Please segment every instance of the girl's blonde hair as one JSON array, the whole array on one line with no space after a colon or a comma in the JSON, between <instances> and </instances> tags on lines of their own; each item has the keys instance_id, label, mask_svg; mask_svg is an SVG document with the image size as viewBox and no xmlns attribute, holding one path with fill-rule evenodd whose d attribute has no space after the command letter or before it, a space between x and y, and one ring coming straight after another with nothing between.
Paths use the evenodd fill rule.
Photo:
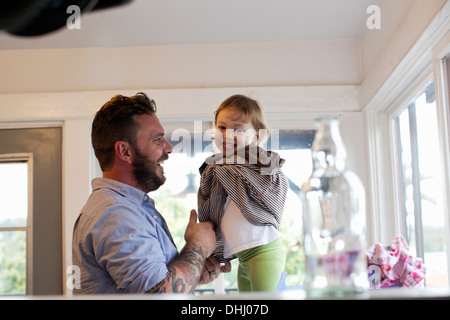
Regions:
<instances>
[{"instance_id":1,"label":"girl's blonde hair","mask_svg":"<svg viewBox=\"0 0 450 320\"><path fill-rule=\"evenodd\" d=\"M265 142L269 136L269 129L266 123L263 115L262 110L258 102L244 95L237 94L230 97L225 100L221 104L215 112L215 124L217 124L217 119L220 112L224 110L233 108L241 113L245 117L246 121L250 120L254 128L258 134L258 144Z\"/></svg>"}]
</instances>

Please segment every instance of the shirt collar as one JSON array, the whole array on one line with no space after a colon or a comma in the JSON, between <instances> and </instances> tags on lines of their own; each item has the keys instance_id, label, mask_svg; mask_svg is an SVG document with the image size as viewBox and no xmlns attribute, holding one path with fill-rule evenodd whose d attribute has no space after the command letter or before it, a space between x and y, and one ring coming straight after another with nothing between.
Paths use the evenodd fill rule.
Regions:
<instances>
[{"instance_id":1,"label":"shirt collar","mask_svg":"<svg viewBox=\"0 0 450 320\"><path fill-rule=\"evenodd\" d=\"M93 191L104 188L107 188L114 191L123 196L129 199L139 205L141 205L143 201L150 201L154 206L154 201L144 192L136 188L124 183L117 180L105 178L96 178L92 180L92 187Z\"/></svg>"}]
</instances>

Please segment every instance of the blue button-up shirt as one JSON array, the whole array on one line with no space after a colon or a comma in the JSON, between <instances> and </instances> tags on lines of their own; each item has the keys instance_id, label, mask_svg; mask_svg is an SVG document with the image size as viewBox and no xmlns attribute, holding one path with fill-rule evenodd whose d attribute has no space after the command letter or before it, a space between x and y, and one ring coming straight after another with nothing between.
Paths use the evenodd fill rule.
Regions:
<instances>
[{"instance_id":1,"label":"blue button-up shirt","mask_svg":"<svg viewBox=\"0 0 450 320\"><path fill-rule=\"evenodd\" d=\"M163 280L168 274L167 265L178 253L164 219L155 208L153 201L142 191L128 185L112 179L98 178L92 181L93 191L76 222L74 229L72 249L73 264L80 268L81 288L74 288L74 294L84 294L143 293L150 289Z\"/></svg>"}]
</instances>

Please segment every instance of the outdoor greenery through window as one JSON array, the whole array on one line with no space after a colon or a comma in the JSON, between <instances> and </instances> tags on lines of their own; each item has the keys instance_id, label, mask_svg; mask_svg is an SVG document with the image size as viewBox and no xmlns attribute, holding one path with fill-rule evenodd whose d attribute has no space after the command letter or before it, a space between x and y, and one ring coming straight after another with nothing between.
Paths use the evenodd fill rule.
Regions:
<instances>
[{"instance_id":1,"label":"outdoor greenery through window","mask_svg":"<svg viewBox=\"0 0 450 320\"><path fill-rule=\"evenodd\" d=\"M287 197L282 224L280 229L287 254L285 271L287 272L286 285L291 286L297 286L303 284L304 275L303 248L301 243L302 227L302 216L301 201L298 194L301 185L311 174L312 168L310 147L314 138L314 131L288 130L277 130L276 134L271 136L265 148L279 153L286 161L283 167L283 171L289 179L290 188ZM201 152L196 152L193 147L188 150L177 148L176 144L180 143L176 138L170 142L176 148L164 165L167 180L159 190L149 195L155 200L158 210L164 214L176 244L179 250L184 246L184 232L188 222L190 209L197 209L197 193L200 181L200 175L198 169L203 163L206 158L212 155L212 149L208 144L212 141L203 142ZM232 272L224 275L224 280L219 279L210 284L199 286L197 292L199 294L212 293L216 287L216 293L232 293L237 292L237 276L238 262L236 258L232 263ZM272 148L272 138L277 139L279 143L274 143Z\"/></svg>"},{"instance_id":2,"label":"outdoor greenery through window","mask_svg":"<svg viewBox=\"0 0 450 320\"><path fill-rule=\"evenodd\" d=\"M437 128L437 122L434 83L430 83L404 110L397 118L399 129L399 139L401 147L401 166L403 170L403 185L404 223L406 231L406 237L412 252L417 256L422 258L427 269L426 286L438 286L443 287L448 285L445 228L445 220L444 213L441 175L439 139Z\"/></svg>"},{"instance_id":3,"label":"outdoor greenery through window","mask_svg":"<svg viewBox=\"0 0 450 320\"><path fill-rule=\"evenodd\" d=\"M28 201L28 166L27 162L0 162L0 268L0 295L9 295L26 294L27 290L27 259Z\"/></svg>"}]
</instances>

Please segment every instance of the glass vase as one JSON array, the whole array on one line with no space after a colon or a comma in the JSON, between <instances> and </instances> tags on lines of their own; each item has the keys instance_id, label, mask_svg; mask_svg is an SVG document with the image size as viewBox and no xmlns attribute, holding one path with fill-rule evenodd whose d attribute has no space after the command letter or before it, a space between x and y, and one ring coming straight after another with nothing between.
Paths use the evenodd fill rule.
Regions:
<instances>
[{"instance_id":1,"label":"glass vase","mask_svg":"<svg viewBox=\"0 0 450 320\"><path fill-rule=\"evenodd\" d=\"M305 286L308 297L343 297L362 294L368 289L367 264L365 254L365 194L363 186L357 175L350 171L345 169L346 150L341 138L339 118L334 117L319 118L316 122L317 129L312 149L313 173L302 186L301 194L303 207L304 245L306 268Z\"/></svg>"}]
</instances>

